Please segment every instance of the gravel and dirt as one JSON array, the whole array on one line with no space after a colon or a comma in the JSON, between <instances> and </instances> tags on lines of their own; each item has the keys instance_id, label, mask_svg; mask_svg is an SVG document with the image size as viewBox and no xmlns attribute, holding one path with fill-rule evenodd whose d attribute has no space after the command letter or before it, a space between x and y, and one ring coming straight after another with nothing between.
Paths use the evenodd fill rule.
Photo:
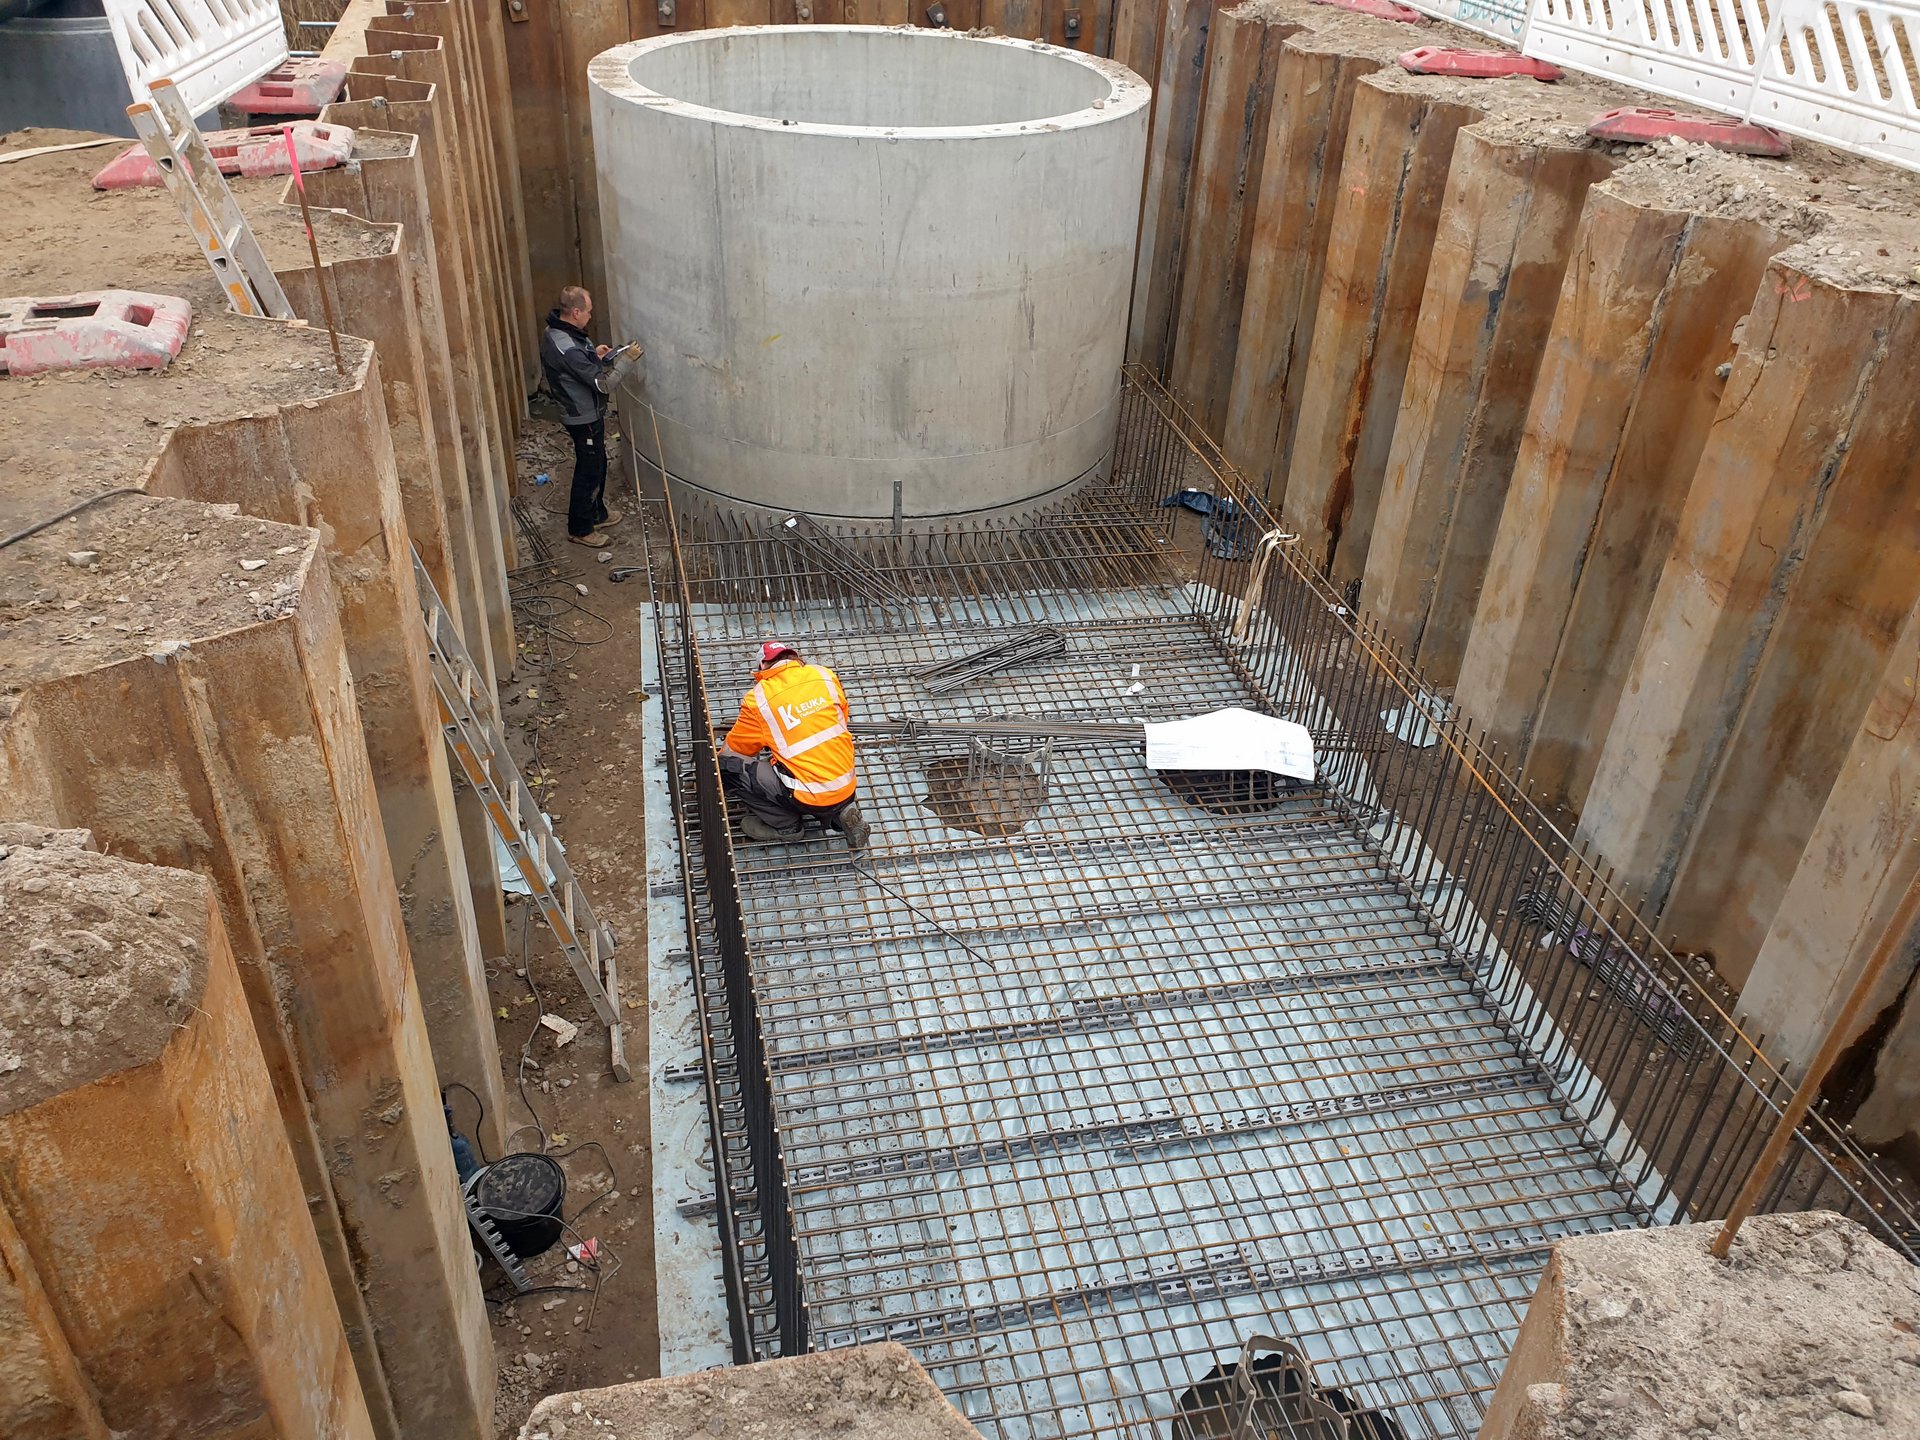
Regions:
<instances>
[{"instance_id":1,"label":"gravel and dirt","mask_svg":"<svg viewBox=\"0 0 1920 1440\"><path fill-rule=\"evenodd\" d=\"M514 576L514 608L521 651L516 675L501 687L502 712L517 764L555 823L570 862L598 913L619 935L627 1057L636 1079L617 1084L607 1070L607 1037L546 929L524 901L509 906L509 955L488 965L499 1040L515 1112L508 1126L532 1125L509 1139L515 1149L548 1148L569 1172L567 1244L593 1238L607 1254L598 1276L571 1265L560 1248L531 1267L537 1283L579 1287L489 1305L500 1368L497 1434L514 1437L535 1401L547 1394L657 1376L661 1318L655 1313L644 944L647 889L644 843L638 623L645 582L611 583L612 568L641 562L641 541L631 496L621 494L622 448L615 440L607 501L627 517L609 530L611 560L565 541L564 508L572 457L563 429L550 420L529 420L517 457L523 506L554 555L553 565L524 568ZM579 1037L563 1047L538 1023L544 1011L578 1024ZM471 1102L456 1097L456 1114L471 1133Z\"/></svg>"},{"instance_id":2,"label":"gravel and dirt","mask_svg":"<svg viewBox=\"0 0 1920 1440\"><path fill-rule=\"evenodd\" d=\"M205 988L207 956L202 945L209 895L205 880L178 871L130 864L80 847L84 832L44 831L0 826L0 1115L11 1114L98 1079L155 1061Z\"/></svg>"},{"instance_id":3,"label":"gravel and dirt","mask_svg":"<svg viewBox=\"0 0 1920 1440\"><path fill-rule=\"evenodd\" d=\"M1566 1241L1556 1253L1563 1377L1541 1376L1539 1440L1601 1436L1610 1440L1706 1440L1710 1437L1884 1437L1920 1435L1920 1272L1857 1225L1827 1212L1756 1217L1745 1224L1726 1263L1708 1254L1717 1224L1618 1233Z\"/></svg>"},{"instance_id":4,"label":"gravel and dirt","mask_svg":"<svg viewBox=\"0 0 1920 1440\"><path fill-rule=\"evenodd\" d=\"M236 507L137 495L112 496L11 546L0 572L0 719L11 712L23 690L52 676L93 670L270 618L295 603L318 540L314 531L240 516Z\"/></svg>"},{"instance_id":5,"label":"gravel and dirt","mask_svg":"<svg viewBox=\"0 0 1920 1440\"><path fill-rule=\"evenodd\" d=\"M327 334L298 323L249 319L233 314L167 190L98 192L90 178L116 151L108 145L0 164L0 253L8 256L2 296L48 297L113 288L180 296L193 306L193 326L179 355L164 371L88 371L0 379L0 534L100 490L141 483L174 427L262 413L341 390ZM306 240L298 212L278 203L284 179L237 181L233 188L273 264L307 266ZM390 252L394 230L323 213L315 219L325 261ZM32 128L0 136L0 154L89 137L84 133ZM363 340L342 337L349 375L358 369L368 348Z\"/></svg>"},{"instance_id":6,"label":"gravel and dirt","mask_svg":"<svg viewBox=\"0 0 1920 1440\"><path fill-rule=\"evenodd\" d=\"M903 1346L887 1343L764 1362L753 1366L700 1373L619 1389L557 1395L539 1405L520 1434L522 1440L772 1440L833 1435L838 1440L977 1440L978 1432L954 1410Z\"/></svg>"}]
</instances>

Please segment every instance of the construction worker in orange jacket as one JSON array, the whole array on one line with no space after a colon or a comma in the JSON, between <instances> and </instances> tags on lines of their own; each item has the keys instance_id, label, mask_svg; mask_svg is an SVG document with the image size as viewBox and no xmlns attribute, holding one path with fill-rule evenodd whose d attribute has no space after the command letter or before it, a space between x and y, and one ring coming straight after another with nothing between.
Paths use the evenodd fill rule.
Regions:
<instances>
[{"instance_id":1,"label":"construction worker in orange jacket","mask_svg":"<svg viewBox=\"0 0 1920 1440\"><path fill-rule=\"evenodd\" d=\"M808 816L843 833L853 851L864 850L870 829L855 804L856 776L850 710L838 677L827 667L808 664L790 644L778 640L764 643L753 687L743 699L738 718L726 736L720 759L726 788L743 806L742 830L749 839L768 842L798 839Z\"/></svg>"}]
</instances>

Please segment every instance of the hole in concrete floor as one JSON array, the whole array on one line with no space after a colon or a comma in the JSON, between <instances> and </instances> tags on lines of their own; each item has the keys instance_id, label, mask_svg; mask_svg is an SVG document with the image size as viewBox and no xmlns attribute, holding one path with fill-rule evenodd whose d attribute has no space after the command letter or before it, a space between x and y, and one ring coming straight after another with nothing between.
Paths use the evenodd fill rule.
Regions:
<instances>
[{"instance_id":1,"label":"hole in concrete floor","mask_svg":"<svg viewBox=\"0 0 1920 1440\"><path fill-rule=\"evenodd\" d=\"M975 755L968 754L933 760L926 768L927 794L923 804L946 825L995 839L1021 832L1046 805L1047 775L1025 763L982 764Z\"/></svg>"},{"instance_id":2,"label":"hole in concrete floor","mask_svg":"<svg viewBox=\"0 0 1920 1440\"><path fill-rule=\"evenodd\" d=\"M1239 770L1225 771L1168 770L1157 772L1162 783L1182 800L1214 814L1225 815L1244 815L1273 809L1285 799L1291 784L1286 778L1269 772Z\"/></svg>"}]
</instances>

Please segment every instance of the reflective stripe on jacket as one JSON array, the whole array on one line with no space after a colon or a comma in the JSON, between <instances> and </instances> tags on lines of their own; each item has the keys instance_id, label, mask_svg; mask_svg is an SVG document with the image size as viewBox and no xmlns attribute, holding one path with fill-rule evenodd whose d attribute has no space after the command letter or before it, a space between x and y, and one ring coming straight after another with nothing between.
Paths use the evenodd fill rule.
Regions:
<instances>
[{"instance_id":1,"label":"reflective stripe on jacket","mask_svg":"<svg viewBox=\"0 0 1920 1440\"><path fill-rule=\"evenodd\" d=\"M756 674L754 687L743 700L740 715L724 741L730 750L748 758L770 748L783 779L800 803L820 807L836 805L854 795L856 782L854 746L850 731L850 711L838 677L829 669L787 658Z\"/></svg>"}]
</instances>

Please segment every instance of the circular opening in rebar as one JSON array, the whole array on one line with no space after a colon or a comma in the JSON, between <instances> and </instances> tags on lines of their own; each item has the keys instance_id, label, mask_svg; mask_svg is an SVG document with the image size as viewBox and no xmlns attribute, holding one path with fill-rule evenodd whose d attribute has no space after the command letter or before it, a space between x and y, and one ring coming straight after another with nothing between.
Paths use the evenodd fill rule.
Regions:
<instances>
[{"instance_id":1,"label":"circular opening in rebar","mask_svg":"<svg viewBox=\"0 0 1920 1440\"><path fill-rule=\"evenodd\" d=\"M1319 1435L1333 1433L1328 1422L1341 1423L1349 1440L1406 1440L1405 1432L1389 1413L1359 1404L1342 1389L1317 1383L1296 1350L1290 1345L1285 1351L1255 1355L1250 1377L1239 1377L1240 1359L1225 1359L1176 1399L1168 1440L1229 1440L1247 1433L1270 1435Z\"/></svg>"},{"instance_id":2,"label":"circular opening in rebar","mask_svg":"<svg viewBox=\"0 0 1920 1440\"><path fill-rule=\"evenodd\" d=\"M803 129L816 126L876 132L965 129L1055 121L1108 104L1116 94L1115 78L1100 62L1064 49L995 37L975 37L943 31L852 26L772 26L732 28L661 37L635 47L626 68L631 82L672 105Z\"/></svg>"},{"instance_id":3,"label":"circular opening in rebar","mask_svg":"<svg viewBox=\"0 0 1920 1440\"><path fill-rule=\"evenodd\" d=\"M994 839L1018 833L1044 809L1047 792L1047 778L1033 768L1020 765L983 765L972 755L960 755L931 761L926 768L927 795L923 803L943 824Z\"/></svg>"},{"instance_id":4,"label":"circular opening in rebar","mask_svg":"<svg viewBox=\"0 0 1920 1440\"><path fill-rule=\"evenodd\" d=\"M1213 814L1232 816L1272 810L1283 801L1292 783L1284 777L1264 771L1233 770L1227 771L1168 770L1157 772L1162 783L1180 799Z\"/></svg>"}]
</instances>

